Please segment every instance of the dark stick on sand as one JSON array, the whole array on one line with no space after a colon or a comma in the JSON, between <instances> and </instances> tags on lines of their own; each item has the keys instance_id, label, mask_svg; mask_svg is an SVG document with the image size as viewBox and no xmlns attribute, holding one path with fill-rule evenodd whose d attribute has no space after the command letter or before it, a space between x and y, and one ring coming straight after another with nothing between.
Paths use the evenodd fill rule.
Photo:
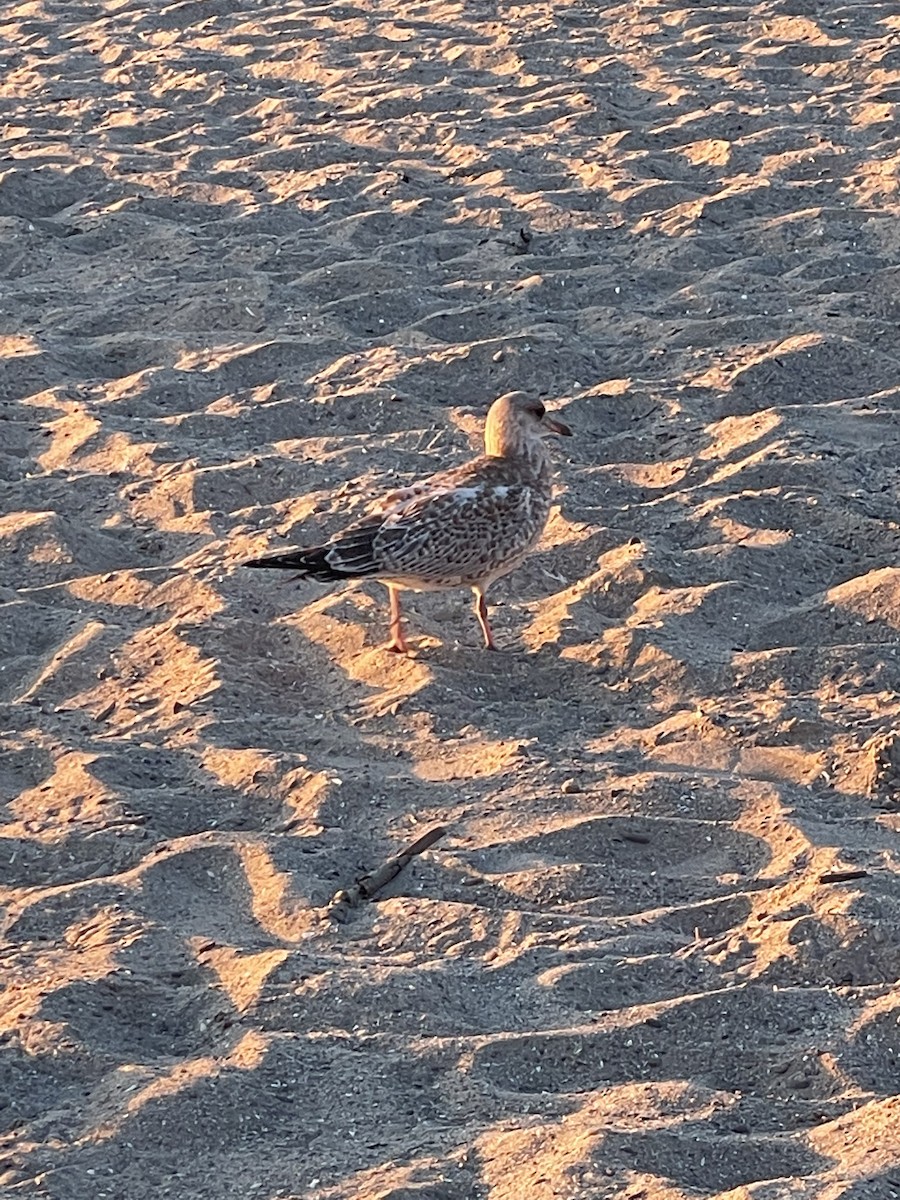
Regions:
<instances>
[{"instance_id":1,"label":"dark stick on sand","mask_svg":"<svg viewBox=\"0 0 900 1200\"><path fill-rule=\"evenodd\" d=\"M517 239L514 246L514 251L518 256L529 252L533 238L533 234L524 226L520 228Z\"/></svg>"},{"instance_id":2,"label":"dark stick on sand","mask_svg":"<svg viewBox=\"0 0 900 1200\"><path fill-rule=\"evenodd\" d=\"M867 869L846 869L830 871L820 874L817 881L822 884L828 884L846 882L868 877L870 873Z\"/></svg>"},{"instance_id":3,"label":"dark stick on sand","mask_svg":"<svg viewBox=\"0 0 900 1200\"><path fill-rule=\"evenodd\" d=\"M370 899L396 877L400 872L412 859L432 846L447 832L445 827L434 827L399 854L389 859L375 871L361 878L353 887L337 891L328 905L329 915L340 920L347 908L357 906L362 902Z\"/></svg>"}]
</instances>

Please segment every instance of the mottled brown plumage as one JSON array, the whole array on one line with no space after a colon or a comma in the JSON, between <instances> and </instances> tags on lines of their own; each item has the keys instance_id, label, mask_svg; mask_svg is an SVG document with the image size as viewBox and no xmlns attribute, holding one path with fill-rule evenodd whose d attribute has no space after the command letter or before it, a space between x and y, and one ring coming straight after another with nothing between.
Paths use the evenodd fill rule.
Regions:
<instances>
[{"instance_id":1,"label":"mottled brown plumage","mask_svg":"<svg viewBox=\"0 0 900 1200\"><path fill-rule=\"evenodd\" d=\"M513 571L539 540L549 514L552 489L550 459L543 439L550 433L570 435L568 427L546 413L542 403L516 391L496 399L487 416L484 453L473 460L386 495L373 504L368 512L319 546L259 558L244 564L249 567L290 569L322 582L371 577L387 585L391 602L391 650L407 651L400 615L399 590L405 588L419 591L469 587L475 593L475 609L487 648L496 649L488 621L484 591L495 580Z\"/></svg>"}]
</instances>

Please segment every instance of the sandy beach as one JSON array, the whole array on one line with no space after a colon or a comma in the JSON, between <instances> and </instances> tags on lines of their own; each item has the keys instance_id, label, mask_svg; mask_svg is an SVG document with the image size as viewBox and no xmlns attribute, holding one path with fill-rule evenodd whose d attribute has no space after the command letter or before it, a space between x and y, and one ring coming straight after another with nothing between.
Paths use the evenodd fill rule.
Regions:
<instances>
[{"instance_id":1,"label":"sandy beach","mask_svg":"<svg viewBox=\"0 0 900 1200\"><path fill-rule=\"evenodd\" d=\"M43 1200L895 1200L900 1196L900 196L900 16L896 3L475 1L12 0L0 19L0 1198ZM378 493L465 459L478 447L489 402L518 387L540 396L574 431L554 449L557 496L541 547L489 596L500 654L484 652L465 591L408 596L410 656L388 655L386 590L376 583L334 589L241 569L244 559L321 540ZM331 898L438 826L445 834L367 903L334 908Z\"/></svg>"}]
</instances>

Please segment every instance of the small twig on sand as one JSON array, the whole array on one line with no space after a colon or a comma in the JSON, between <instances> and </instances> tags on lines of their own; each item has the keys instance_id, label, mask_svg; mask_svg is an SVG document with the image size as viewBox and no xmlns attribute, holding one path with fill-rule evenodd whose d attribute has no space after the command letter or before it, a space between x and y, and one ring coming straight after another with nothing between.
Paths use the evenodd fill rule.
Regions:
<instances>
[{"instance_id":1,"label":"small twig on sand","mask_svg":"<svg viewBox=\"0 0 900 1200\"><path fill-rule=\"evenodd\" d=\"M817 881L822 884L841 883L868 877L870 873L867 869L854 869L836 870L820 874Z\"/></svg>"},{"instance_id":2,"label":"small twig on sand","mask_svg":"<svg viewBox=\"0 0 900 1200\"><path fill-rule=\"evenodd\" d=\"M399 854L389 859L375 871L362 877L355 885L347 889L342 889L335 893L327 908L329 915L336 920L346 916L346 910L370 899L396 877L400 872L412 859L432 846L447 832L445 827L434 827Z\"/></svg>"}]
</instances>

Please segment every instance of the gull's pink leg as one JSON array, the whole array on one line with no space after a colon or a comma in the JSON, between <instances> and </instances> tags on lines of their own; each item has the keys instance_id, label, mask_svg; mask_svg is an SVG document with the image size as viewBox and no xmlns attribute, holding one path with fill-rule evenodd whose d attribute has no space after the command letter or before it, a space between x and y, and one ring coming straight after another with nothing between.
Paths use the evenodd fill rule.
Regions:
<instances>
[{"instance_id":1,"label":"gull's pink leg","mask_svg":"<svg viewBox=\"0 0 900 1200\"><path fill-rule=\"evenodd\" d=\"M475 612L483 634L486 648L492 650L498 650L493 637L488 618L488 609L483 591L479 586L472 589L475 596Z\"/></svg>"},{"instance_id":2,"label":"gull's pink leg","mask_svg":"<svg viewBox=\"0 0 900 1200\"><path fill-rule=\"evenodd\" d=\"M391 638L385 647L388 651L398 653L408 653L409 649L403 632L399 594L399 590L388 584L387 586L390 598L390 624Z\"/></svg>"}]
</instances>

